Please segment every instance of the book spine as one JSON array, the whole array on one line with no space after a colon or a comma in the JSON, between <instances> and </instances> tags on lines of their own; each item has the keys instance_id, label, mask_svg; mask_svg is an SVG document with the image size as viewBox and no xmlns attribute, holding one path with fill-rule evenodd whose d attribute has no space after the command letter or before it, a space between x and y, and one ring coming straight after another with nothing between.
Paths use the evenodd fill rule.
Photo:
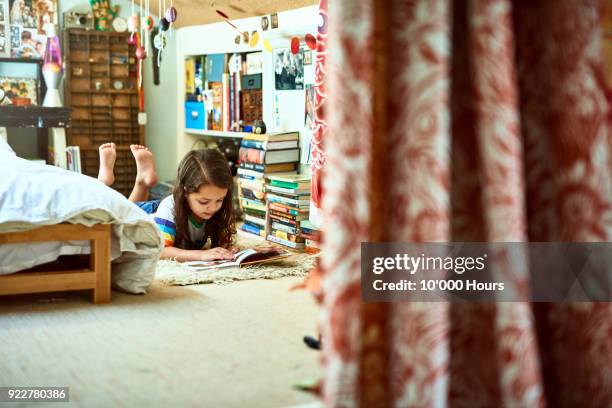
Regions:
<instances>
[{"instance_id":1,"label":"book spine","mask_svg":"<svg viewBox=\"0 0 612 408\"><path fill-rule=\"evenodd\" d=\"M248 224L243 224L241 228L243 231L256 235L264 237L265 235L265 231Z\"/></svg>"},{"instance_id":2,"label":"book spine","mask_svg":"<svg viewBox=\"0 0 612 408\"><path fill-rule=\"evenodd\" d=\"M293 234L299 234L299 232L297 228L286 225L276 221L273 221L271 225L272 228L278 230Z\"/></svg>"},{"instance_id":3,"label":"book spine","mask_svg":"<svg viewBox=\"0 0 612 408\"><path fill-rule=\"evenodd\" d=\"M255 190L248 189L243 187L244 188L241 188L242 197L246 198L246 199L263 201L265 198L265 194L262 192Z\"/></svg>"},{"instance_id":4,"label":"book spine","mask_svg":"<svg viewBox=\"0 0 612 408\"><path fill-rule=\"evenodd\" d=\"M263 180L264 176L261 172L257 172L241 167L237 168L237 173L241 176L239 177L243 179L254 180Z\"/></svg>"},{"instance_id":5,"label":"book spine","mask_svg":"<svg viewBox=\"0 0 612 408\"><path fill-rule=\"evenodd\" d=\"M288 219L281 216L278 216L273 214L269 214L270 219L288 226L294 227L298 227L298 222L293 220Z\"/></svg>"},{"instance_id":6,"label":"book spine","mask_svg":"<svg viewBox=\"0 0 612 408\"><path fill-rule=\"evenodd\" d=\"M258 172L263 173L265 169L265 165L261 164L249 163L240 161L240 168L242 168Z\"/></svg>"},{"instance_id":7,"label":"book spine","mask_svg":"<svg viewBox=\"0 0 612 408\"><path fill-rule=\"evenodd\" d=\"M266 148L266 142L260 141L251 140L243 139L241 143L241 147L257 149L261 150L265 150Z\"/></svg>"},{"instance_id":8,"label":"book spine","mask_svg":"<svg viewBox=\"0 0 612 408\"><path fill-rule=\"evenodd\" d=\"M294 221L303 221L301 220L308 218L304 215L295 215L275 210L271 207L270 208L270 214L273 215Z\"/></svg>"},{"instance_id":9,"label":"book spine","mask_svg":"<svg viewBox=\"0 0 612 408\"><path fill-rule=\"evenodd\" d=\"M239 152L239 159L241 163L256 164L263 164L265 157L265 151L251 148L240 147Z\"/></svg>"},{"instance_id":10,"label":"book spine","mask_svg":"<svg viewBox=\"0 0 612 408\"><path fill-rule=\"evenodd\" d=\"M241 200L243 207L248 208L255 210L262 211L266 211L266 206L258 202L244 198L241 199Z\"/></svg>"},{"instance_id":11,"label":"book spine","mask_svg":"<svg viewBox=\"0 0 612 408\"><path fill-rule=\"evenodd\" d=\"M243 179L241 176L239 179L239 183L241 187L242 188L254 190L264 193L265 192L264 188L264 184L263 180L261 180Z\"/></svg>"},{"instance_id":12,"label":"book spine","mask_svg":"<svg viewBox=\"0 0 612 408\"><path fill-rule=\"evenodd\" d=\"M299 215L303 213L295 209L284 206L278 203L272 203L272 201L269 205L271 209L287 214L295 215Z\"/></svg>"},{"instance_id":13,"label":"book spine","mask_svg":"<svg viewBox=\"0 0 612 408\"><path fill-rule=\"evenodd\" d=\"M247 221L253 224L255 224L261 226L265 226L265 219L260 218L252 215L246 214L245 215L245 221Z\"/></svg>"},{"instance_id":14,"label":"book spine","mask_svg":"<svg viewBox=\"0 0 612 408\"><path fill-rule=\"evenodd\" d=\"M303 249L304 247L304 243L299 243L291 242L275 236L273 235L268 235L267 240L292 248L297 249Z\"/></svg>"},{"instance_id":15,"label":"book spine","mask_svg":"<svg viewBox=\"0 0 612 408\"><path fill-rule=\"evenodd\" d=\"M268 194L267 197L269 202L274 202L292 205L295 206L300 206L309 205L309 201L305 200L297 200L284 197L272 194Z\"/></svg>"}]
</instances>

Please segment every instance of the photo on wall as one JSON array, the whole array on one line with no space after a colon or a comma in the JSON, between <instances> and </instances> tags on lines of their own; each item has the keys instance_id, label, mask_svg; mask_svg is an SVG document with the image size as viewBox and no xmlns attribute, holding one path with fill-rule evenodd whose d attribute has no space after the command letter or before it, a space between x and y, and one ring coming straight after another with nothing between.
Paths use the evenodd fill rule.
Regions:
<instances>
[{"instance_id":1,"label":"photo on wall","mask_svg":"<svg viewBox=\"0 0 612 408\"><path fill-rule=\"evenodd\" d=\"M21 58L33 58L40 59L44 57L45 46L46 42L46 36L39 34L36 29L21 28L19 34L15 33L15 39L11 38L11 56ZM11 29L16 28L20 28L19 26L12 26Z\"/></svg>"},{"instance_id":2,"label":"photo on wall","mask_svg":"<svg viewBox=\"0 0 612 408\"><path fill-rule=\"evenodd\" d=\"M0 105L37 105L37 81L33 78L24 78L0 76Z\"/></svg>"},{"instance_id":3,"label":"photo on wall","mask_svg":"<svg viewBox=\"0 0 612 408\"><path fill-rule=\"evenodd\" d=\"M292 54L289 48L287 48L274 50L275 82L275 86L276 90L300 90L304 89L304 76L303 53L301 48L297 54Z\"/></svg>"},{"instance_id":4,"label":"photo on wall","mask_svg":"<svg viewBox=\"0 0 612 408\"><path fill-rule=\"evenodd\" d=\"M10 24L20 26L27 29L36 29L37 33L42 35L46 34L44 30L44 25L48 23L58 25L57 6L57 0L9 0Z\"/></svg>"},{"instance_id":5,"label":"photo on wall","mask_svg":"<svg viewBox=\"0 0 612 408\"><path fill-rule=\"evenodd\" d=\"M8 47L8 39L6 33L6 25L2 24L0 24L0 56L4 55L7 53Z\"/></svg>"}]
</instances>

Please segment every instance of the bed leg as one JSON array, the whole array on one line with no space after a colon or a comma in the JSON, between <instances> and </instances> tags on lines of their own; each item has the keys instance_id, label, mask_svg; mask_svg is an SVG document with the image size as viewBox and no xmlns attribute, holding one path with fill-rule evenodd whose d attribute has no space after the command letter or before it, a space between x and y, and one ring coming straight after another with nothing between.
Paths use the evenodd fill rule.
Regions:
<instances>
[{"instance_id":1,"label":"bed leg","mask_svg":"<svg viewBox=\"0 0 612 408\"><path fill-rule=\"evenodd\" d=\"M110 265L111 261L110 244L110 226L106 225L107 228L104 234L101 235L90 241L91 253L91 269L95 271L96 279L95 288L93 289L91 298L93 303L97 304L102 303L107 303L111 301L111 275Z\"/></svg>"}]
</instances>

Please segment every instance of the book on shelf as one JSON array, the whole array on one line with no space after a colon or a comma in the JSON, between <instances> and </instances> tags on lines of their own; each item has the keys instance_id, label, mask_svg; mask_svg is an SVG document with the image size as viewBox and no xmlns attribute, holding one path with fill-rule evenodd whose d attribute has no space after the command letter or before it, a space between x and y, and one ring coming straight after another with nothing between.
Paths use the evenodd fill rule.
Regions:
<instances>
[{"instance_id":1,"label":"book on shelf","mask_svg":"<svg viewBox=\"0 0 612 408\"><path fill-rule=\"evenodd\" d=\"M212 111L211 130L219 131L223 130L223 86L222 82L211 82L210 85L212 92Z\"/></svg>"},{"instance_id":2,"label":"book on shelf","mask_svg":"<svg viewBox=\"0 0 612 408\"><path fill-rule=\"evenodd\" d=\"M299 148L280 150L274 150L270 151L251 148L241 147L239 150L239 161L255 164L267 164L290 163L299 161Z\"/></svg>"},{"instance_id":3,"label":"book on shelf","mask_svg":"<svg viewBox=\"0 0 612 408\"><path fill-rule=\"evenodd\" d=\"M245 139L243 138L241 145L243 147L256 149L263 150L281 150L295 148L299 147L297 139L284 141L264 141Z\"/></svg>"},{"instance_id":4,"label":"book on shelf","mask_svg":"<svg viewBox=\"0 0 612 408\"><path fill-rule=\"evenodd\" d=\"M270 142L271 141L282 141L299 140L299 132L276 132L270 133L260 134L252 133L244 137L243 139L249 140Z\"/></svg>"},{"instance_id":5,"label":"book on shelf","mask_svg":"<svg viewBox=\"0 0 612 408\"><path fill-rule=\"evenodd\" d=\"M66 149L67 169L78 173L82 173L81 167L81 163L80 146L67 146Z\"/></svg>"},{"instance_id":6,"label":"book on shelf","mask_svg":"<svg viewBox=\"0 0 612 408\"><path fill-rule=\"evenodd\" d=\"M286 163L270 164L260 164L244 162L241 162L239 166L241 168L254 171L260 173L264 174L279 172L285 172L296 171L297 167L297 162Z\"/></svg>"},{"instance_id":7,"label":"book on shelf","mask_svg":"<svg viewBox=\"0 0 612 408\"><path fill-rule=\"evenodd\" d=\"M182 264L189 269L195 271L201 271L232 267L239 267L276 261L289 257L290 253L280 248L250 248L237 252L231 260L194 261L185 262Z\"/></svg>"}]
</instances>

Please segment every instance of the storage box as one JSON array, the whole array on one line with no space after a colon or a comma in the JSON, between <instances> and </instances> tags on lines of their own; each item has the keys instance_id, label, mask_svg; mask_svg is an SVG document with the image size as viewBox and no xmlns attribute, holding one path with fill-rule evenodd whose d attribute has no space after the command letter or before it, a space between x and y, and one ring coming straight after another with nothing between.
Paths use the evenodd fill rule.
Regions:
<instances>
[{"instance_id":1,"label":"storage box","mask_svg":"<svg viewBox=\"0 0 612 408\"><path fill-rule=\"evenodd\" d=\"M199 102L187 101L185 104L185 127L188 129L193 129L206 130L206 125L207 121L203 102Z\"/></svg>"},{"instance_id":2,"label":"storage box","mask_svg":"<svg viewBox=\"0 0 612 408\"><path fill-rule=\"evenodd\" d=\"M262 89L262 75L260 74L255 74L253 75L243 75L241 84L242 86L242 90Z\"/></svg>"}]
</instances>

